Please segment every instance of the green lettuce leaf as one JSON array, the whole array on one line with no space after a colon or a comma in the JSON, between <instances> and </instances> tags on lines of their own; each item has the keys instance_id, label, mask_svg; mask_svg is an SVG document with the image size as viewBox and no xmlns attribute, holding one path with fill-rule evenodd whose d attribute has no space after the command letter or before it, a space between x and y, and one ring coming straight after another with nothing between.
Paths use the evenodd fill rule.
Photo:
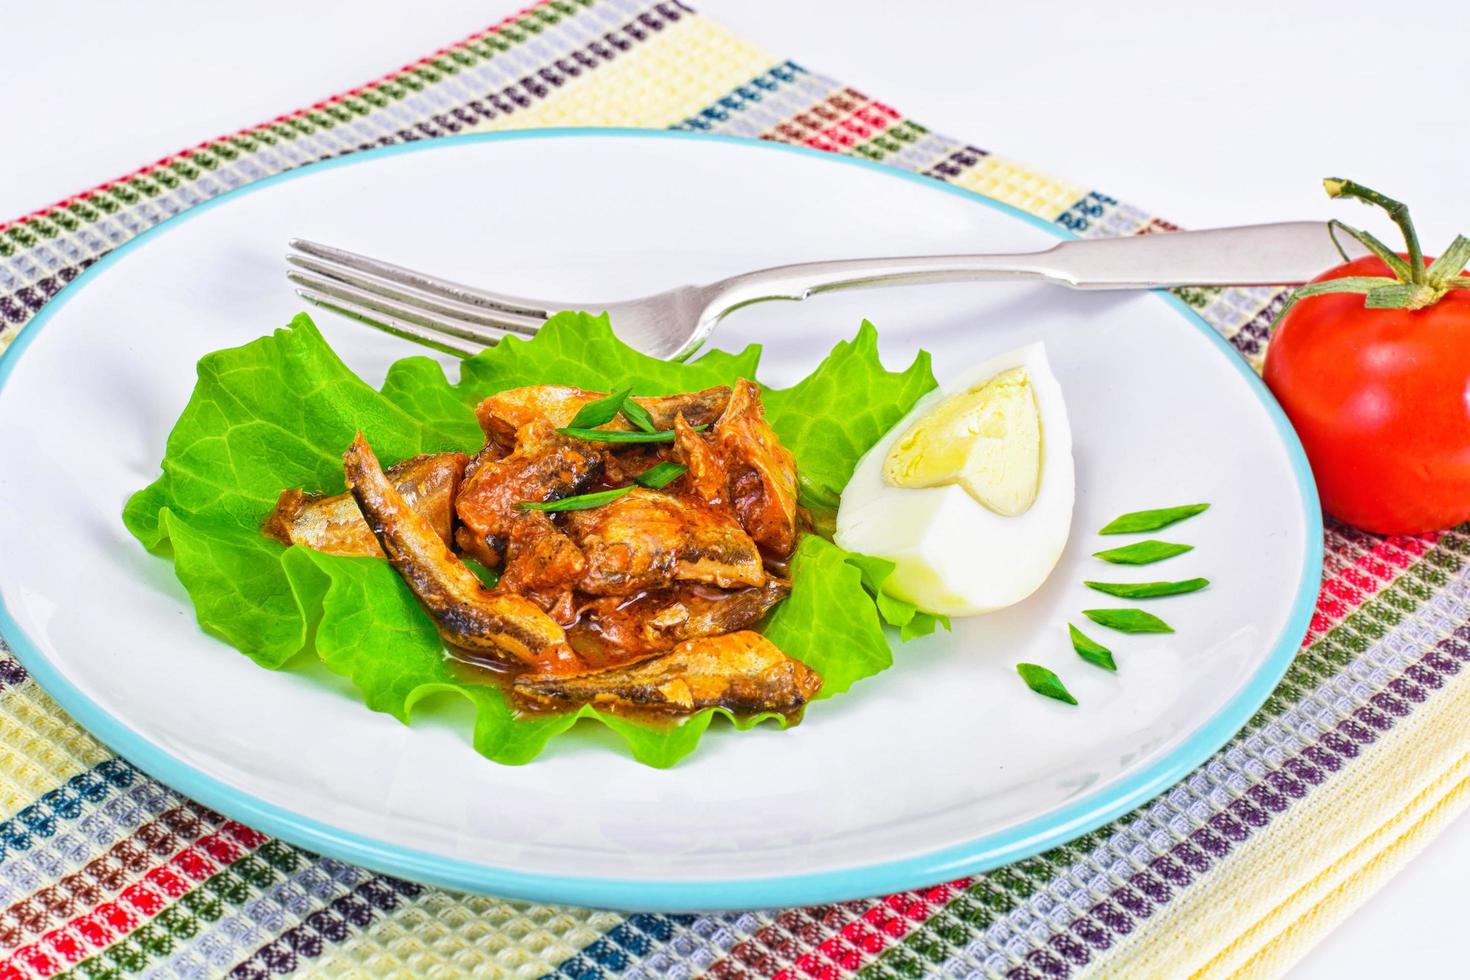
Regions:
<instances>
[{"instance_id":1,"label":"green lettuce leaf","mask_svg":"<svg viewBox=\"0 0 1470 980\"><path fill-rule=\"evenodd\" d=\"M440 695L464 697L477 713L471 743L484 756L509 765L530 762L554 736L587 719L618 732L638 761L664 768L692 752L717 713L742 730L779 716L737 718L709 709L674 724L656 725L587 709L556 716L520 717L496 686L479 683L446 658L436 632L408 589L385 561L327 555L265 539L258 528L284 486L330 493L343 490L341 452L361 429L386 463L424 452L477 450L483 438L472 408L489 393L526 384L561 383L605 391L632 385L635 394L665 394L730 383L756 374L760 350L755 345L738 354L714 351L683 365L648 358L617 341L605 318L566 312L555 317L531 340L512 339L463 363L459 383L451 384L435 360L409 357L392 365L380 391L360 380L340 361L305 314L271 336L202 358L195 390L168 439L159 479L130 498L122 516L127 527L150 550L171 556L203 627L269 668L280 669L307 653L353 683L369 707L408 722L420 701ZM838 694L892 663L884 622L914 636L925 629L924 615L882 593L883 562L849 554L816 535L808 535L793 558L793 595L773 613L765 630L773 642L823 675L823 698ZM854 342L840 344L810 377L789 389L765 392L771 423L822 492L835 496L863 452L935 384L923 354L905 372L888 372L877 359L876 331L866 322Z\"/></svg>"},{"instance_id":2,"label":"green lettuce leaf","mask_svg":"<svg viewBox=\"0 0 1470 980\"><path fill-rule=\"evenodd\" d=\"M817 535L804 536L792 561L792 594L773 611L763 633L777 645L820 673L824 681L819 697L825 698L848 691L854 682L882 671L892 665L892 655L875 606L863 588L861 570L849 560L853 556Z\"/></svg>"},{"instance_id":3,"label":"green lettuce leaf","mask_svg":"<svg viewBox=\"0 0 1470 980\"><path fill-rule=\"evenodd\" d=\"M761 348L753 344L737 355L713 349L687 364L656 359L626 346L613 335L605 316L595 318L586 314L566 313L557 315L529 341L511 337L485 353L464 362L458 391L467 404L474 406L489 393L522 386L551 383L573 385L594 390L610 391L632 386L634 395L647 396L673 394L730 384L739 377L755 378Z\"/></svg>"},{"instance_id":4,"label":"green lettuce leaf","mask_svg":"<svg viewBox=\"0 0 1470 980\"><path fill-rule=\"evenodd\" d=\"M844 552L848 561L860 570L862 584L867 592L872 596L879 614L885 623L899 629L901 640L906 641L933 633L941 624L947 632L952 627L948 616L921 611L915 604L892 596L883 590L884 583L897 567L892 561L874 556Z\"/></svg>"},{"instance_id":5,"label":"green lettuce leaf","mask_svg":"<svg viewBox=\"0 0 1470 980\"><path fill-rule=\"evenodd\" d=\"M876 327L864 320L855 339L839 343L813 373L791 388L762 393L767 419L784 443L796 453L805 505L834 509L861 456L913 407L920 397L936 387L928 352L922 350L905 372L884 371L878 357Z\"/></svg>"}]
</instances>

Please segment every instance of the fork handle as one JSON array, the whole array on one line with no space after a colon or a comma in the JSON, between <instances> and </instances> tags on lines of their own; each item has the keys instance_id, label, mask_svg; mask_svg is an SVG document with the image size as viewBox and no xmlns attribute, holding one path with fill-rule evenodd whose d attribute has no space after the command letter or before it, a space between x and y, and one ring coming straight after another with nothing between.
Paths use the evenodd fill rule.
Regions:
<instances>
[{"instance_id":1,"label":"fork handle","mask_svg":"<svg viewBox=\"0 0 1470 980\"><path fill-rule=\"evenodd\" d=\"M1062 242L1044 251L1013 254L983 254L838 260L781 266L737 276L718 284L717 305L727 311L768 299L800 300L819 293L844 289L927 283L998 280L1049 282L1079 289L1142 289L1181 286L1299 285L1342 260L1325 223L1312 221Z\"/></svg>"},{"instance_id":2,"label":"fork handle","mask_svg":"<svg viewBox=\"0 0 1470 980\"><path fill-rule=\"evenodd\" d=\"M895 257L891 258L838 260L794 264L758 270L734 277L719 284L720 304L728 312L749 304L771 300L802 300L814 295L841 290L936 283L993 280L1066 282L1055 269L1038 260L1049 253Z\"/></svg>"}]
</instances>

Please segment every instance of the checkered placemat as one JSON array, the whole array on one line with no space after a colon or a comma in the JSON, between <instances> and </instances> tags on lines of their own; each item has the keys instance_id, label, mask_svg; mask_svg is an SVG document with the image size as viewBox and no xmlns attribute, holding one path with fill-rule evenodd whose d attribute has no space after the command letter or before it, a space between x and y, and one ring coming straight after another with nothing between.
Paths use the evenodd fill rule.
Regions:
<instances>
[{"instance_id":1,"label":"checkered placemat","mask_svg":"<svg viewBox=\"0 0 1470 980\"><path fill-rule=\"evenodd\" d=\"M275 841L174 793L115 756L68 718L0 644L0 980L61 976L488 975L795 977L973 975L1018 977L1278 974L1465 804L1470 765L1462 719L1470 716L1469 535L1464 530L1391 539L1329 526L1323 590L1308 637L1286 679L1242 734L1173 789L1124 818L1058 849L987 874L912 892L827 906L711 915L622 914L460 895L385 877ZM262 125L196 147L0 227L0 348L90 263L148 227L229 189L326 156L464 131L579 125L670 127L784 141L868 158L987 194L1090 237L1173 227L1114 199L932 131L864 92L759 50L677 2L549 0L377 81ZM1244 356L1258 364L1283 295L1271 289L1189 290L1181 294Z\"/></svg>"}]
</instances>

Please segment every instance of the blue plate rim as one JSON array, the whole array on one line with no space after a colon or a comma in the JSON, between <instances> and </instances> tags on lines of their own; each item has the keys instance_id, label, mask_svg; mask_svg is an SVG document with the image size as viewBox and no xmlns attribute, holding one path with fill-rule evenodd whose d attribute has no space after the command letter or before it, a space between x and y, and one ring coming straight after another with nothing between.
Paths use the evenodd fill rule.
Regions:
<instances>
[{"instance_id":1,"label":"blue plate rim","mask_svg":"<svg viewBox=\"0 0 1470 980\"><path fill-rule=\"evenodd\" d=\"M1308 629L1320 587L1323 555L1323 523L1315 483L1299 439L1274 398L1245 360L1195 311L1172 293L1157 293L1228 358L1263 405L1291 461L1306 532L1302 576L1289 616L1261 667L1242 690L1177 747L1142 770L1056 810L966 842L916 856L813 874L744 879L670 880L549 875L468 863L347 831L256 798L191 765L130 729L67 680L14 618L0 593L0 633L38 684L79 723L117 753L159 781L236 820L308 850L385 873L440 886L515 899L621 909L678 912L801 905L866 897L926 886L989 870L1064 844L1150 801L1203 763L1240 730L1281 681ZM68 301L112 264L190 218L244 195L324 169L355 165L400 154L452 148L462 144L573 138L663 139L758 147L866 169L994 208L1063 240L1078 237L1063 227L991 197L873 161L788 144L692 131L583 127L466 134L377 148L310 163L231 190L169 218L113 250L85 271L47 304L0 357L0 388L7 382L28 347Z\"/></svg>"}]
</instances>

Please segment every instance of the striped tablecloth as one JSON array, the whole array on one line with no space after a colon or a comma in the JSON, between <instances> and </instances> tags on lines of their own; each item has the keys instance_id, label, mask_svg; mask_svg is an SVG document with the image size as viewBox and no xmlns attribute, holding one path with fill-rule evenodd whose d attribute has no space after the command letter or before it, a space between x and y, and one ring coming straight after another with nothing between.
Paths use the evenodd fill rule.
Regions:
<instances>
[{"instance_id":1,"label":"striped tablecloth","mask_svg":"<svg viewBox=\"0 0 1470 980\"><path fill-rule=\"evenodd\" d=\"M1470 767L1463 719L1470 717L1470 581L1465 571L1470 532L1386 539L1335 526L1327 529L1325 581L1310 633L1286 679L1245 731L1177 787L1122 819L1066 846L1000 870L907 893L826 906L706 915L633 914L521 904L421 887L312 854L233 822L150 779L77 727L0 644L0 980L57 976L488 975L793 977L888 976L1127 977L1280 973L1464 806ZM677 2L548 0L381 79L256 127L178 153L115 181L0 226L0 347L89 264L146 228L229 189L314 160L375 146L475 130L584 125L671 127L785 141L873 159L993 196L1087 236L1129 235L1170 225L1086 186L1044 176L1011 159L934 132L864 91L760 50ZM1258 363L1282 295L1269 289L1189 290L1184 297L1251 362Z\"/></svg>"}]
</instances>

